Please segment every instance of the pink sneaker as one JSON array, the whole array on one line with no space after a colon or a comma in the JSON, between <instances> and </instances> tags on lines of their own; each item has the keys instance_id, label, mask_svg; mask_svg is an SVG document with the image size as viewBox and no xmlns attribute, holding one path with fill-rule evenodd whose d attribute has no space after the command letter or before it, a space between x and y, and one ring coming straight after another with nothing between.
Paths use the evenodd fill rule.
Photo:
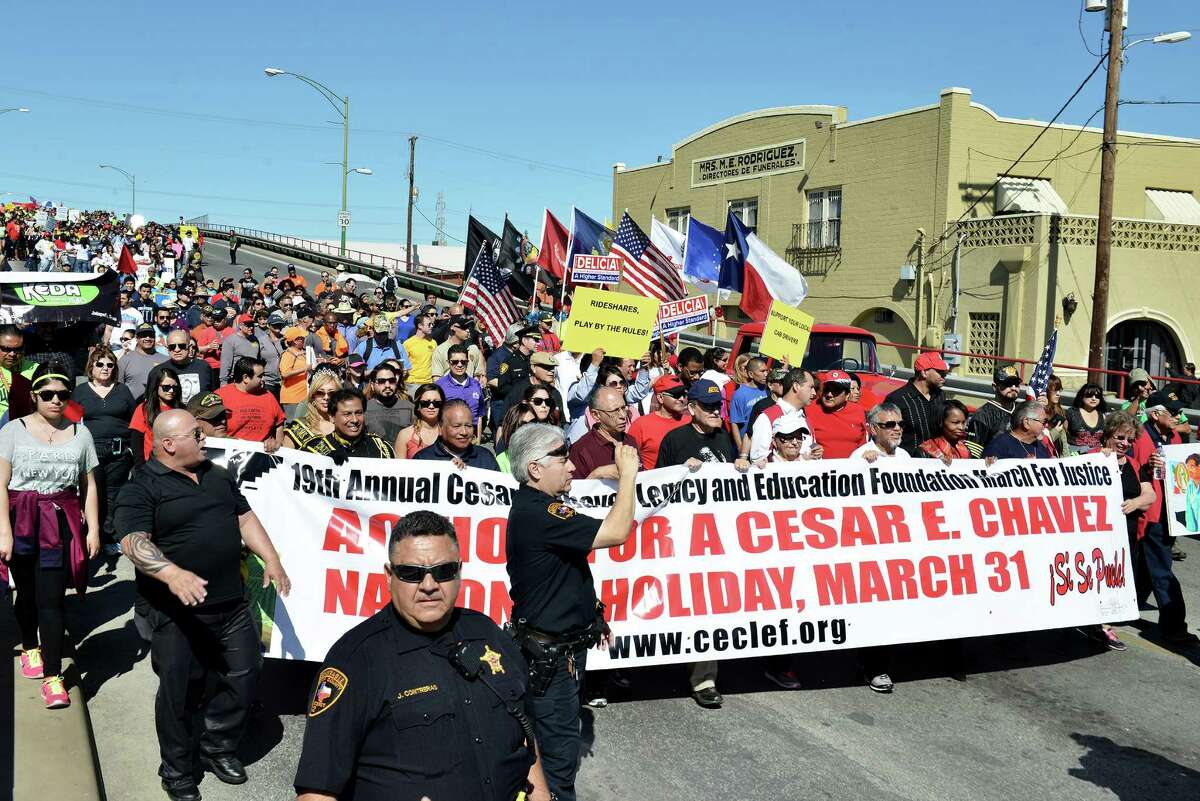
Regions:
<instances>
[{"instance_id":1,"label":"pink sneaker","mask_svg":"<svg viewBox=\"0 0 1200 801\"><path fill-rule=\"evenodd\" d=\"M26 678L33 679L38 679L43 678L43 663L39 647L21 652L20 657L21 674Z\"/></svg>"},{"instance_id":2,"label":"pink sneaker","mask_svg":"<svg viewBox=\"0 0 1200 801\"><path fill-rule=\"evenodd\" d=\"M44 680L42 684L42 693L46 708L51 709L64 708L69 706L71 702L68 694L65 688L61 677L55 676Z\"/></svg>"}]
</instances>

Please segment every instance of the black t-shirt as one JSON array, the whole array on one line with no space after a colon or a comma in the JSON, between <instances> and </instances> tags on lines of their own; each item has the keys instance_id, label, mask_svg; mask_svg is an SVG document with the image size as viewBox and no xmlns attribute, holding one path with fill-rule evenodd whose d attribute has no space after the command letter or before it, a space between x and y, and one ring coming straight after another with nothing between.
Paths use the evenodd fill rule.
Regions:
<instances>
[{"instance_id":1,"label":"black t-shirt","mask_svg":"<svg viewBox=\"0 0 1200 801\"><path fill-rule=\"evenodd\" d=\"M751 409L746 426L743 430L748 433L752 431L753 425L758 415L776 403L776 399L769 394L755 402Z\"/></svg>"},{"instance_id":2,"label":"black t-shirt","mask_svg":"<svg viewBox=\"0 0 1200 801\"><path fill-rule=\"evenodd\" d=\"M118 496L114 513L114 523L119 539L133 532L145 532L170 562L207 580L206 599L198 608L213 606L241 599L243 590L240 573L242 540L237 519L251 508L227 470L206 461L196 470L198 483L152 459L135 471ZM162 581L139 571L136 576L139 593L154 607L165 611L183 607Z\"/></svg>"},{"instance_id":3,"label":"black t-shirt","mask_svg":"<svg viewBox=\"0 0 1200 801\"><path fill-rule=\"evenodd\" d=\"M129 424L136 407L136 402L127 386L121 383L115 384L105 397L100 397L88 382L76 386L72 397L83 409L83 423L97 442L119 438L129 438ZM102 459L107 453L98 448L98 454Z\"/></svg>"},{"instance_id":4,"label":"black t-shirt","mask_svg":"<svg viewBox=\"0 0 1200 801\"><path fill-rule=\"evenodd\" d=\"M560 634L588 627L595 621L596 592L587 559L602 521L580 514L572 507L543 492L522 484L515 495L508 521L506 551L514 620L525 619L529 625L544 633Z\"/></svg>"},{"instance_id":5,"label":"black t-shirt","mask_svg":"<svg viewBox=\"0 0 1200 801\"><path fill-rule=\"evenodd\" d=\"M527 698L527 666L513 640L484 615L467 609L454 610L446 629L430 635L407 627L389 602L383 609L342 636L328 652L310 695L302 751L294 783L297 794L309 790L356 801L431 798L441 801L509 801L523 788L533 759L520 724L505 708L510 705L534 717ZM465 644L461 661L480 672L477 679L468 682L448 660L449 651Z\"/></svg>"},{"instance_id":6,"label":"black t-shirt","mask_svg":"<svg viewBox=\"0 0 1200 801\"><path fill-rule=\"evenodd\" d=\"M181 402L184 406L195 396L214 391L219 387L215 384L213 368L201 358L194 358L183 368L168 360L151 369L147 378L147 387L154 380L154 376L166 367L171 367L179 374L181 387Z\"/></svg>"},{"instance_id":7,"label":"black t-shirt","mask_svg":"<svg viewBox=\"0 0 1200 801\"><path fill-rule=\"evenodd\" d=\"M1031 445L1027 445L1018 440L1009 432L1005 432L992 439L982 451L983 458L994 457L1001 459L1048 459L1050 455L1043 441L1039 439Z\"/></svg>"},{"instance_id":8,"label":"black t-shirt","mask_svg":"<svg viewBox=\"0 0 1200 801\"><path fill-rule=\"evenodd\" d=\"M656 467L664 467L684 464L689 458L696 458L703 462L724 462L731 463L736 460L738 453L730 432L723 428L718 428L706 434L699 432L693 425L689 424L672 429L663 439L659 448Z\"/></svg>"},{"instance_id":9,"label":"black t-shirt","mask_svg":"<svg viewBox=\"0 0 1200 801\"><path fill-rule=\"evenodd\" d=\"M1141 493L1141 482L1152 483L1152 466L1148 464L1142 465L1139 470L1135 472L1132 462L1128 459L1120 466L1121 476L1122 500L1128 500L1139 497ZM1128 533L1130 538L1135 538L1140 518L1145 514L1140 510L1126 516Z\"/></svg>"}]
</instances>

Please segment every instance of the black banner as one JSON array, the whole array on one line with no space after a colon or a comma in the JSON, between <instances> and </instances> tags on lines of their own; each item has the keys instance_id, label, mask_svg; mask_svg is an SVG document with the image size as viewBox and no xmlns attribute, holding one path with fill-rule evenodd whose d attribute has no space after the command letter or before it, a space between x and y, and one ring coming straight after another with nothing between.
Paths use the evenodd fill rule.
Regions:
<instances>
[{"instance_id":1,"label":"black banner","mask_svg":"<svg viewBox=\"0 0 1200 801\"><path fill-rule=\"evenodd\" d=\"M90 322L116 325L119 321L119 275L110 271L98 275L67 273L0 273L0 323L25 325L43 322Z\"/></svg>"},{"instance_id":2,"label":"black banner","mask_svg":"<svg viewBox=\"0 0 1200 801\"><path fill-rule=\"evenodd\" d=\"M507 284L514 297L520 300L529 300L533 290L533 282L531 273L525 265L522 245L524 238L506 216L505 220L497 265L503 273L509 274Z\"/></svg>"},{"instance_id":3,"label":"black banner","mask_svg":"<svg viewBox=\"0 0 1200 801\"><path fill-rule=\"evenodd\" d=\"M463 272L464 284L470 276L470 272L474 265L480 249L485 243L490 247L497 248L500 237L472 216L469 216L468 227L466 242L466 251ZM497 256L494 250L493 257Z\"/></svg>"}]
</instances>

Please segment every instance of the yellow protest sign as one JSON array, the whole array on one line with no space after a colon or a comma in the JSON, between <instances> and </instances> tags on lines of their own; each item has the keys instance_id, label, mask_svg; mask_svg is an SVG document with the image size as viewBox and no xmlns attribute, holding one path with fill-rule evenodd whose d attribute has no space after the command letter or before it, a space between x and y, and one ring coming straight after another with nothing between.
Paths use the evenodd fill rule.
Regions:
<instances>
[{"instance_id":1,"label":"yellow protest sign","mask_svg":"<svg viewBox=\"0 0 1200 801\"><path fill-rule=\"evenodd\" d=\"M602 347L608 355L626 358L641 358L649 349L650 338L655 325L660 303L655 299L636 295L613 292L578 286L574 292L570 315L564 325L562 335L564 349L576 352L589 352Z\"/></svg>"},{"instance_id":2,"label":"yellow protest sign","mask_svg":"<svg viewBox=\"0 0 1200 801\"><path fill-rule=\"evenodd\" d=\"M791 366L798 367L802 364L814 320L813 316L775 299L771 304L767 322L759 346L760 353L782 360L786 358Z\"/></svg>"}]
</instances>

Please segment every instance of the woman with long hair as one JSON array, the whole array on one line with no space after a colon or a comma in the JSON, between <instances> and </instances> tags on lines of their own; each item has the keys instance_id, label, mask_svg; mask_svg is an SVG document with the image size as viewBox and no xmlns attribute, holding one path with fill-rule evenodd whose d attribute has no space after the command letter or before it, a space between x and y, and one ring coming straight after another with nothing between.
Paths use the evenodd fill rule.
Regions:
<instances>
[{"instance_id":1,"label":"woman with long hair","mask_svg":"<svg viewBox=\"0 0 1200 801\"><path fill-rule=\"evenodd\" d=\"M130 423L132 456L136 466L147 462L152 454L153 438L151 434L154 422L162 411L181 408L181 382L178 372L172 367L162 366L153 373L147 386L145 400L135 409Z\"/></svg>"},{"instance_id":2,"label":"woman with long hair","mask_svg":"<svg viewBox=\"0 0 1200 801\"><path fill-rule=\"evenodd\" d=\"M333 394L341 389L341 380L335 370L326 367L316 369L309 381L308 393L305 401L298 406L293 420L285 425L284 432L283 446L299 450L307 450L311 443L332 432L334 428L329 407L329 399Z\"/></svg>"},{"instance_id":3,"label":"woman with long hair","mask_svg":"<svg viewBox=\"0 0 1200 801\"><path fill-rule=\"evenodd\" d=\"M563 423L562 411L559 405L559 394L554 386L542 385L531 385L525 390L522 400L530 405L533 409L537 418L537 422L547 423L555 426L562 427Z\"/></svg>"},{"instance_id":4,"label":"woman with long hair","mask_svg":"<svg viewBox=\"0 0 1200 801\"><path fill-rule=\"evenodd\" d=\"M112 518L112 512L117 494L126 481L132 466L130 422L137 405L132 393L125 384L116 381L117 358L111 349L102 345L95 348L89 355L85 370L86 382L75 386L72 399L79 404L83 413L82 421L92 435L98 459L98 468L95 475L104 542L102 551L109 556L120 555L120 548L115 539Z\"/></svg>"},{"instance_id":5,"label":"woman with long hair","mask_svg":"<svg viewBox=\"0 0 1200 801\"><path fill-rule=\"evenodd\" d=\"M496 459L501 471L511 475L511 467L508 456L502 445L510 441L513 433L524 424L537 421L537 415L533 406L525 401L520 401L509 407L505 414L497 433L496 445L497 453Z\"/></svg>"},{"instance_id":6,"label":"woman with long hair","mask_svg":"<svg viewBox=\"0 0 1200 801\"><path fill-rule=\"evenodd\" d=\"M730 353L723 347L711 347L704 352L703 359L704 371L700 377L712 381L722 387L732 380L726 371Z\"/></svg>"},{"instance_id":7,"label":"woman with long hair","mask_svg":"<svg viewBox=\"0 0 1200 801\"><path fill-rule=\"evenodd\" d=\"M7 584L10 569L16 589L14 608L21 636L20 672L26 678L42 680L41 694L47 708L61 708L71 704L62 680L62 657L66 638L64 597L69 586L82 593L87 583L87 561L100 553L99 500L94 476L98 462L91 433L86 427L68 421L64 414L72 394L69 364L59 360L50 360L38 366L31 378L34 412L7 423L0 431L0 580Z\"/></svg>"},{"instance_id":8,"label":"woman with long hair","mask_svg":"<svg viewBox=\"0 0 1200 801\"><path fill-rule=\"evenodd\" d=\"M1077 391L1071 407L1066 410L1066 423L1068 454L1072 455L1094 451L1101 446L1105 424L1105 414L1109 410L1101 385L1094 383L1086 383Z\"/></svg>"},{"instance_id":9,"label":"woman with long hair","mask_svg":"<svg viewBox=\"0 0 1200 801\"><path fill-rule=\"evenodd\" d=\"M1047 420L1045 428L1045 435L1054 447L1056 454L1060 456L1070 455L1068 449L1066 423L1066 411L1061 404L1061 395L1063 387L1062 381L1057 375L1051 374L1047 382L1045 401Z\"/></svg>"},{"instance_id":10,"label":"woman with long hair","mask_svg":"<svg viewBox=\"0 0 1200 801\"><path fill-rule=\"evenodd\" d=\"M951 398L943 404L938 436L927 440L920 444L919 449L927 457L940 459L947 464L956 459L971 459L965 443L967 432L967 408L959 401Z\"/></svg>"},{"instance_id":11,"label":"woman with long hair","mask_svg":"<svg viewBox=\"0 0 1200 801\"><path fill-rule=\"evenodd\" d=\"M442 410L445 402L445 394L441 387L433 383L424 383L413 393L415 410L413 423L399 432L395 443L394 450L398 458L413 458L417 452L434 443L439 436Z\"/></svg>"}]
</instances>

